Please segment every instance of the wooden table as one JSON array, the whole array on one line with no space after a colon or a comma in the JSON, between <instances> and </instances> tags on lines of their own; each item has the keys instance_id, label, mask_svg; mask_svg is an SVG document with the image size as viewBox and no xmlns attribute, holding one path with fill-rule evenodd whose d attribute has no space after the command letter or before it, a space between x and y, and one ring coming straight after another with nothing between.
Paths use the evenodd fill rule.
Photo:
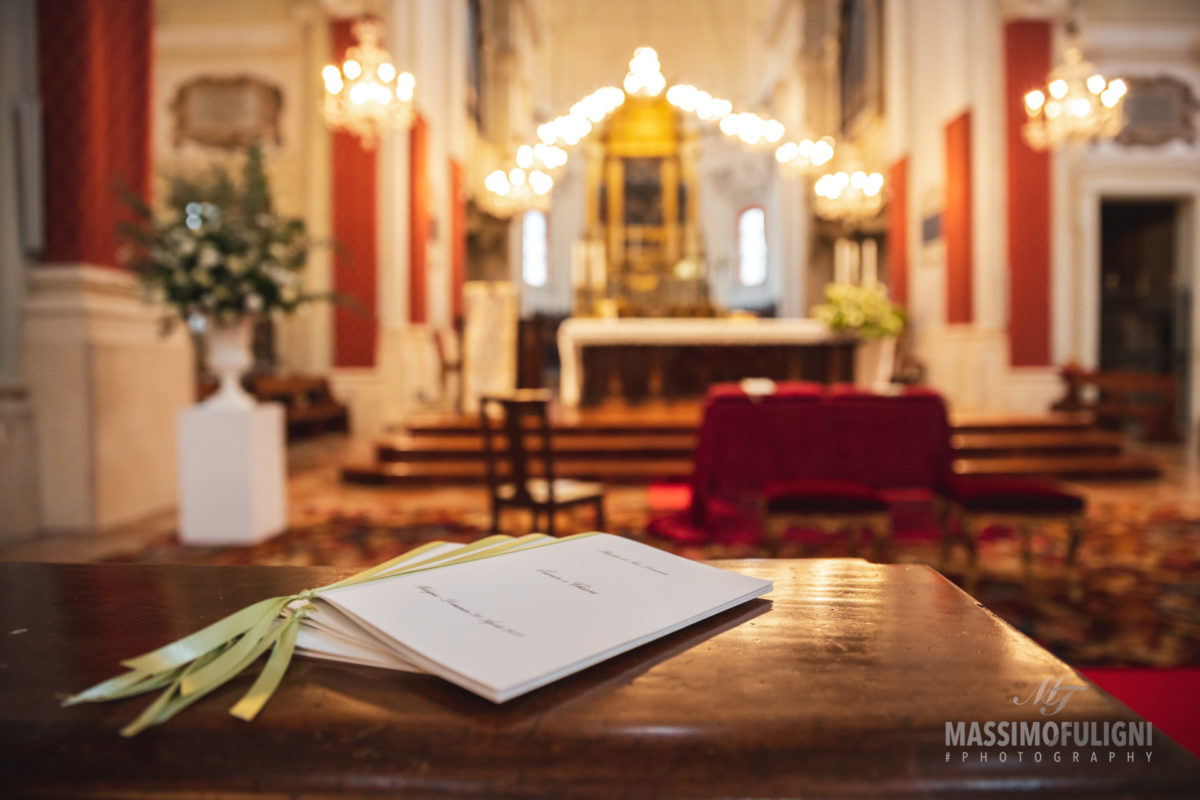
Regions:
<instances>
[{"instance_id":1,"label":"wooden table","mask_svg":"<svg viewBox=\"0 0 1200 800\"><path fill-rule=\"evenodd\" d=\"M1200 763L1160 733L1127 764L1124 755L1089 764L1091 749L1081 748L1081 764L1053 763L1053 748L1011 748L1004 764L994 746L981 764L978 747L945 746L946 721L1042 720L1034 704L1014 705L1047 678L1087 684L1080 676L981 607L930 568L839 559L723 562L723 566L776 581L773 594L499 707L435 678L298 659L257 722L244 723L225 714L247 683L226 687L166 724L127 741L116 734L146 699L60 709L57 698L114 674L117 659L151 649L254 600L328 582L344 571L309 568L0 564L0 797L163 797L330 796L626 798L637 797L957 796L970 791L1055 797L1193 797L1200 782ZM1093 685L1085 686L1055 719L1107 722L1137 720L1136 714Z\"/></svg>"}]
</instances>

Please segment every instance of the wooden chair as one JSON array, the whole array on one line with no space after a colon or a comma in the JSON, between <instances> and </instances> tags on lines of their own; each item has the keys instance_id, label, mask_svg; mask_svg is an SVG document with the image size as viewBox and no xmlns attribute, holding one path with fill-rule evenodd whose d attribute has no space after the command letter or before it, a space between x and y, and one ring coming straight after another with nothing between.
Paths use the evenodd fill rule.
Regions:
<instances>
[{"instance_id":1,"label":"wooden chair","mask_svg":"<svg viewBox=\"0 0 1200 800\"><path fill-rule=\"evenodd\" d=\"M545 532L555 536L555 512L560 509L583 504L595 505L596 529L602 530L604 526L603 501L604 490L602 484L554 477L554 456L548 414L549 392L545 390L519 390L505 396L484 396L480 398L480 419L486 459L486 470L492 514L491 531L499 532L500 511L506 507L528 508L532 514L532 530L537 531L539 518L544 511L547 518ZM497 441L502 433L504 442ZM495 410L502 412L494 418Z\"/></svg>"},{"instance_id":2,"label":"wooden chair","mask_svg":"<svg viewBox=\"0 0 1200 800\"><path fill-rule=\"evenodd\" d=\"M461 325L450 327L434 329L433 336L439 363L439 375L440 401L445 402L448 398L456 412L462 406L463 368ZM454 388L452 395L450 389L452 380Z\"/></svg>"}]
</instances>

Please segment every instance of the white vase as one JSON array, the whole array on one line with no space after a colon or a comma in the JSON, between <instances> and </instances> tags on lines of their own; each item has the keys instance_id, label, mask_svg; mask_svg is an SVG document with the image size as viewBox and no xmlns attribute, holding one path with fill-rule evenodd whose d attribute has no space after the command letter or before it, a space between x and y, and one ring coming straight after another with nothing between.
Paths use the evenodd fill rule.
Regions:
<instances>
[{"instance_id":1,"label":"white vase","mask_svg":"<svg viewBox=\"0 0 1200 800\"><path fill-rule=\"evenodd\" d=\"M217 391L199 405L208 410L240 410L253 409L257 401L242 388L241 378L253 362L251 347L253 331L253 324L251 318L245 317L229 323L221 323L210 319L207 331L208 355L208 366L217 376L220 383Z\"/></svg>"},{"instance_id":2,"label":"white vase","mask_svg":"<svg viewBox=\"0 0 1200 800\"><path fill-rule=\"evenodd\" d=\"M854 382L856 386L878 393L889 391L895 363L896 337L887 337L882 339L862 340L857 345L855 355Z\"/></svg>"}]
</instances>

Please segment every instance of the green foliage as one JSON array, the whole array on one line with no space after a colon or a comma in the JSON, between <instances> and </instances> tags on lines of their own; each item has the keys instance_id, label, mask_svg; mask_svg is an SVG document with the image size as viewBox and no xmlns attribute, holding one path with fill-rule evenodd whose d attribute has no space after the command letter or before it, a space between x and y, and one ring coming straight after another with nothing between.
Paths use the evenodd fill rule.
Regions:
<instances>
[{"instance_id":1,"label":"green foliage","mask_svg":"<svg viewBox=\"0 0 1200 800\"><path fill-rule=\"evenodd\" d=\"M891 302L883 285L863 286L844 283L829 283L825 291L825 302L812 308L813 316L824 322L834 331L852 332L862 339L877 339L899 335L908 319L902 308Z\"/></svg>"},{"instance_id":2,"label":"green foliage","mask_svg":"<svg viewBox=\"0 0 1200 800\"><path fill-rule=\"evenodd\" d=\"M171 305L182 320L201 313L225 322L245 316L281 311L289 314L304 303L328 296L304 293L299 276L306 263L309 241L303 219L277 216L271 208L270 190L259 147L247 151L241 175L235 178L219 166L197 176L169 175L165 206L157 215L136 196L125 197L135 219L121 224L117 230L127 244L122 249L123 261L138 273L152 300Z\"/></svg>"}]
</instances>

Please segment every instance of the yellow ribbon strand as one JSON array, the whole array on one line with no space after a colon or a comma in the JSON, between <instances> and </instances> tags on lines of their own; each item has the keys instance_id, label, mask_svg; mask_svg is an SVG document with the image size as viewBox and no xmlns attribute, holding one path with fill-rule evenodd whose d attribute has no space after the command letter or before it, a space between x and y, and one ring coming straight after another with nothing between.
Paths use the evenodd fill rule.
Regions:
<instances>
[{"instance_id":1,"label":"yellow ribbon strand","mask_svg":"<svg viewBox=\"0 0 1200 800\"><path fill-rule=\"evenodd\" d=\"M179 690L183 696L189 695L213 682L222 683L236 675L243 667L243 663L268 633L272 625L291 598L280 598L277 602L267 608L258 622L241 636L236 643L203 668L190 673L183 678Z\"/></svg>"},{"instance_id":2,"label":"yellow ribbon strand","mask_svg":"<svg viewBox=\"0 0 1200 800\"><path fill-rule=\"evenodd\" d=\"M125 737L133 736L150 726L158 723L160 715L165 710L178 689L181 681L192 670L201 668L218 655L216 650L202 656L186 668L179 671L179 675L171 682L167 689L128 725L121 729L120 734Z\"/></svg>"},{"instance_id":3,"label":"yellow ribbon strand","mask_svg":"<svg viewBox=\"0 0 1200 800\"><path fill-rule=\"evenodd\" d=\"M414 559L444 544L440 541L433 541L397 556L385 562L358 573L342 581L336 582L330 586L335 586L350 582L356 582L367 579L388 570L397 565Z\"/></svg>"},{"instance_id":4,"label":"yellow ribbon strand","mask_svg":"<svg viewBox=\"0 0 1200 800\"><path fill-rule=\"evenodd\" d=\"M154 673L184 665L222 645L254 626L265 612L282 598L275 597L264 600L242 609L200 630L153 651L122 661L122 665L147 673Z\"/></svg>"},{"instance_id":5,"label":"yellow ribbon strand","mask_svg":"<svg viewBox=\"0 0 1200 800\"><path fill-rule=\"evenodd\" d=\"M132 670L109 679L72 696L63 701L62 705L67 706L87 702L98 702L113 699L134 693L151 675L137 670Z\"/></svg>"},{"instance_id":6,"label":"yellow ribbon strand","mask_svg":"<svg viewBox=\"0 0 1200 800\"><path fill-rule=\"evenodd\" d=\"M268 634L260 639L254 648L230 675L221 676L198 688L192 694L185 696L181 695L169 697L168 702L160 708L150 721L148 725L156 725L164 723L186 708L222 686L234 677L242 672L261 656L268 648L277 643L278 638L286 629L286 622L279 621Z\"/></svg>"},{"instance_id":7,"label":"yellow ribbon strand","mask_svg":"<svg viewBox=\"0 0 1200 800\"><path fill-rule=\"evenodd\" d=\"M295 614L282 625L272 653L263 669L249 690L230 710L230 714L246 721L252 721L273 694L281 682L293 655L300 621L304 615L304 611Z\"/></svg>"}]
</instances>

